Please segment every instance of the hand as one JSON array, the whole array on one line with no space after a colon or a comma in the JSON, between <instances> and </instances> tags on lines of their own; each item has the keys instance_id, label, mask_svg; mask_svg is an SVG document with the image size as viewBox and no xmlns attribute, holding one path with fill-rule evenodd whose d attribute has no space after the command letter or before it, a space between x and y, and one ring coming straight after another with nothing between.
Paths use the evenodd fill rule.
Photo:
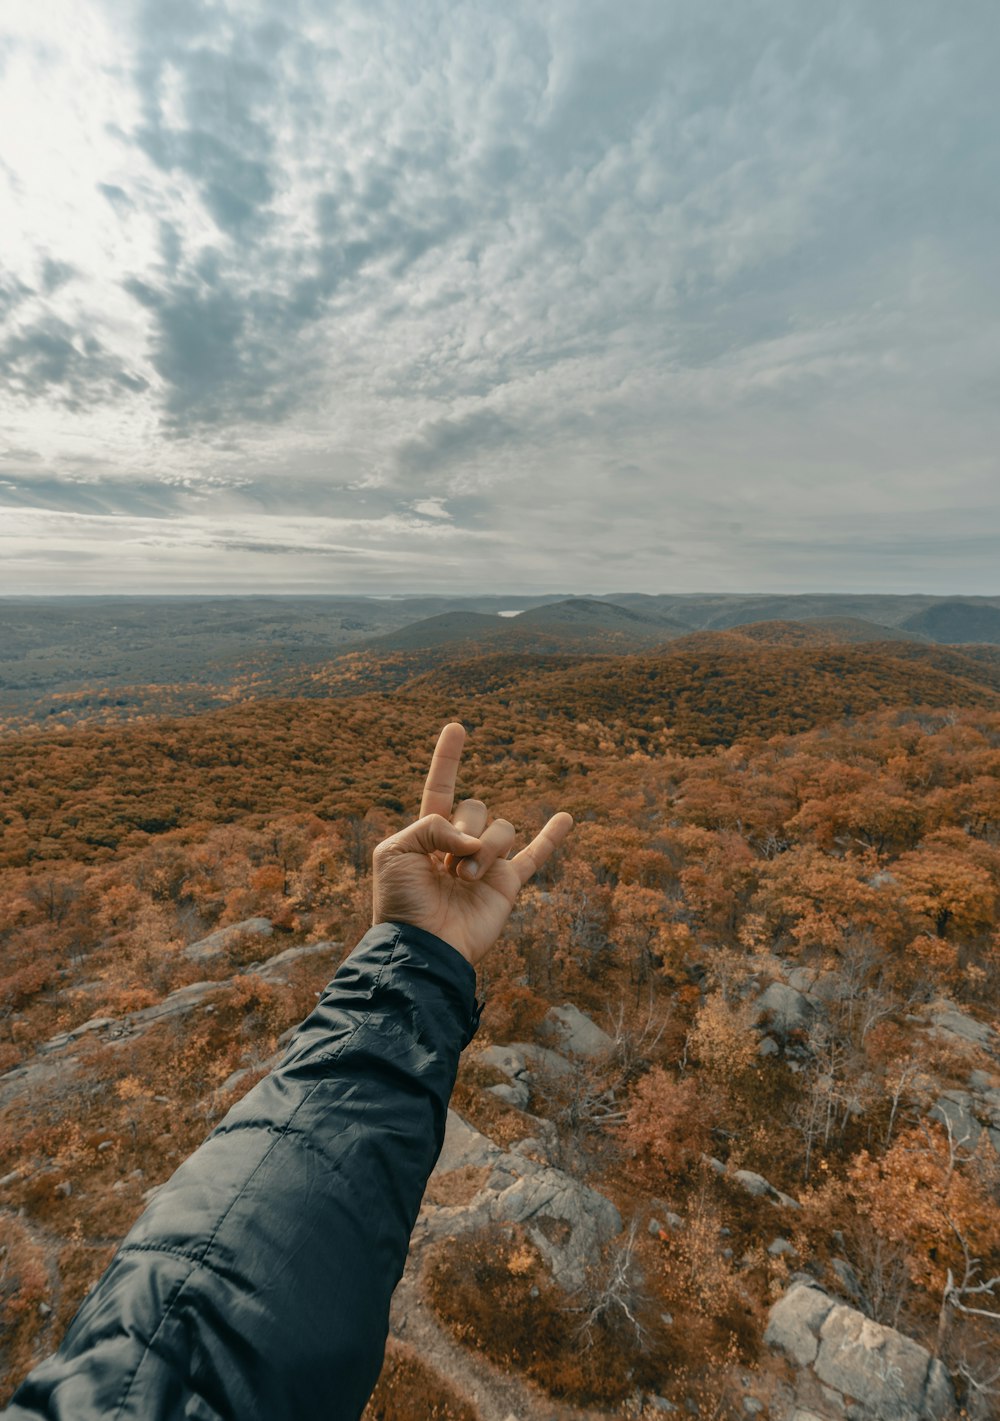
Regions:
<instances>
[{"instance_id":1,"label":"hand","mask_svg":"<svg viewBox=\"0 0 1000 1421\"><path fill-rule=\"evenodd\" d=\"M479 800L462 800L453 811L454 791L466 731L459 723L449 723L440 733L424 789L419 820L376 846L373 859L373 924L389 921L410 924L429 931L452 945L474 966L496 940L506 922L519 891L565 839L574 823L566 812L555 814L530 844L508 860L516 832L510 823L500 818L489 824L487 807Z\"/></svg>"}]
</instances>

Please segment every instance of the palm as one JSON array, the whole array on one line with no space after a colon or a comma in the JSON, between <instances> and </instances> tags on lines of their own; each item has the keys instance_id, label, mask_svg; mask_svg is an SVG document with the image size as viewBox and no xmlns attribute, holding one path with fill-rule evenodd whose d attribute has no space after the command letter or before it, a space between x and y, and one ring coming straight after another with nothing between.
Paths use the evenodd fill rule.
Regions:
<instances>
[{"instance_id":1,"label":"palm","mask_svg":"<svg viewBox=\"0 0 1000 1421\"><path fill-rule=\"evenodd\" d=\"M446 868L443 860L434 855L401 854L383 860L379 899L382 915L386 920L416 923L454 946L472 961L477 960L497 938L505 925L520 887L520 879L508 860L495 862L482 879L471 883L457 877Z\"/></svg>"},{"instance_id":2,"label":"palm","mask_svg":"<svg viewBox=\"0 0 1000 1421\"><path fill-rule=\"evenodd\" d=\"M374 860L374 921L404 922L423 928L450 943L474 965L501 933L520 889L567 836L573 822L568 814L556 814L530 844L509 860L507 856L514 839L514 827L502 819L487 824L487 807L476 800L463 801L453 813L455 784L465 732L459 724L449 724L440 734L423 794L420 819L377 847ZM469 865L475 865L480 875L473 880L465 876Z\"/></svg>"}]
</instances>

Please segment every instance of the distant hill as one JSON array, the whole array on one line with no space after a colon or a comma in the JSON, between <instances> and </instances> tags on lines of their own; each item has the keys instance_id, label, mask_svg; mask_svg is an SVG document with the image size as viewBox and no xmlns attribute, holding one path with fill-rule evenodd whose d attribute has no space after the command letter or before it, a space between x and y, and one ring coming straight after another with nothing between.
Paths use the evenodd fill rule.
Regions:
<instances>
[{"instance_id":1,"label":"distant hill","mask_svg":"<svg viewBox=\"0 0 1000 1421\"><path fill-rule=\"evenodd\" d=\"M864 619L851 617L823 617L804 621L766 621L737 625L732 632L754 641L775 645L800 645L859 644L892 641L907 641L922 642L928 640L919 633L881 625Z\"/></svg>"},{"instance_id":2,"label":"distant hill","mask_svg":"<svg viewBox=\"0 0 1000 1421\"><path fill-rule=\"evenodd\" d=\"M496 615L467 611L448 611L412 623L398 630L373 639L366 644L373 649L384 652L416 650L473 641L499 634L503 627L503 619Z\"/></svg>"},{"instance_id":3,"label":"distant hill","mask_svg":"<svg viewBox=\"0 0 1000 1421\"><path fill-rule=\"evenodd\" d=\"M1000 608L989 604L953 600L938 603L908 617L902 626L938 642L953 644L974 643L1000 645Z\"/></svg>"},{"instance_id":4,"label":"distant hill","mask_svg":"<svg viewBox=\"0 0 1000 1421\"><path fill-rule=\"evenodd\" d=\"M759 622L807 622L830 619L858 619L891 628L902 628L931 636L930 632L910 621L917 616L940 605L958 601L964 606L1000 609L1000 597L958 599L919 594L896 595L872 593L850 594L822 593L800 594L658 594L614 593L606 599L635 611L674 619L694 629L726 630ZM936 641L949 638L933 636Z\"/></svg>"},{"instance_id":5,"label":"distant hill","mask_svg":"<svg viewBox=\"0 0 1000 1421\"><path fill-rule=\"evenodd\" d=\"M622 606L613 602L589 598L572 598L522 612L514 621L520 627L530 626L554 634L567 630L577 633L622 633L638 643L654 645L687 633L690 629L687 624L669 617L649 614Z\"/></svg>"},{"instance_id":6,"label":"distant hill","mask_svg":"<svg viewBox=\"0 0 1000 1421\"><path fill-rule=\"evenodd\" d=\"M1000 598L852 595L623 594L588 596L503 594L498 595L387 597L0 598L0 733L11 734L30 726L109 722L168 714L188 715L262 697L357 694L362 689L391 690L445 663L499 655L550 659L651 654L694 656L759 652L762 647L814 649L865 645L901 657L905 648L949 644L967 658L949 672L976 686L992 665L987 654L1000 646Z\"/></svg>"},{"instance_id":7,"label":"distant hill","mask_svg":"<svg viewBox=\"0 0 1000 1421\"><path fill-rule=\"evenodd\" d=\"M407 694L432 693L449 701L474 684L525 708L526 712L596 719L624 734L627 727L659 723L670 728L677 746L686 750L732 744L736 739L790 733L890 706L1000 709L1000 659L993 665L945 648L904 641L849 645L768 646L730 633L700 634L672 642L658 654L581 659L565 656L538 659L485 655L472 664L448 661L399 684Z\"/></svg>"},{"instance_id":8,"label":"distant hill","mask_svg":"<svg viewBox=\"0 0 1000 1421\"><path fill-rule=\"evenodd\" d=\"M366 642L366 649L377 654L450 647L464 656L509 649L527 652L621 654L658 646L689 631L683 624L648 616L599 599L573 598L531 608L510 617L462 611L451 611L432 616Z\"/></svg>"}]
</instances>

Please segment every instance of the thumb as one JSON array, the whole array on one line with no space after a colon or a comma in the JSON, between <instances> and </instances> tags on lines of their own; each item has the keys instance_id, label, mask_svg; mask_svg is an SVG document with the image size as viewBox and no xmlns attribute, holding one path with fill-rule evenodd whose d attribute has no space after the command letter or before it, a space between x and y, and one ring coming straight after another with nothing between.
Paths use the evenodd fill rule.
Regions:
<instances>
[{"instance_id":1,"label":"thumb","mask_svg":"<svg viewBox=\"0 0 1000 1421\"><path fill-rule=\"evenodd\" d=\"M422 853L449 852L458 857L467 857L476 853L480 847L479 839L458 829L448 820L436 813L422 817L377 847L376 853Z\"/></svg>"}]
</instances>

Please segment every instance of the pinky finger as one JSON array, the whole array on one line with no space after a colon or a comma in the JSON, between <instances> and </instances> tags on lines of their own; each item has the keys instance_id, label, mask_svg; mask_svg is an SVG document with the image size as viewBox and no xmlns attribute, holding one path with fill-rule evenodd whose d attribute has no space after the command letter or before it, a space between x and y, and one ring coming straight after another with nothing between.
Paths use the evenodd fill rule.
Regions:
<instances>
[{"instance_id":1,"label":"pinky finger","mask_svg":"<svg viewBox=\"0 0 1000 1421\"><path fill-rule=\"evenodd\" d=\"M572 816L566 812L560 812L551 818L535 838L510 861L516 870L522 886L528 882L532 877L561 845L567 837L573 826Z\"/></svg>"}]
</instances>

